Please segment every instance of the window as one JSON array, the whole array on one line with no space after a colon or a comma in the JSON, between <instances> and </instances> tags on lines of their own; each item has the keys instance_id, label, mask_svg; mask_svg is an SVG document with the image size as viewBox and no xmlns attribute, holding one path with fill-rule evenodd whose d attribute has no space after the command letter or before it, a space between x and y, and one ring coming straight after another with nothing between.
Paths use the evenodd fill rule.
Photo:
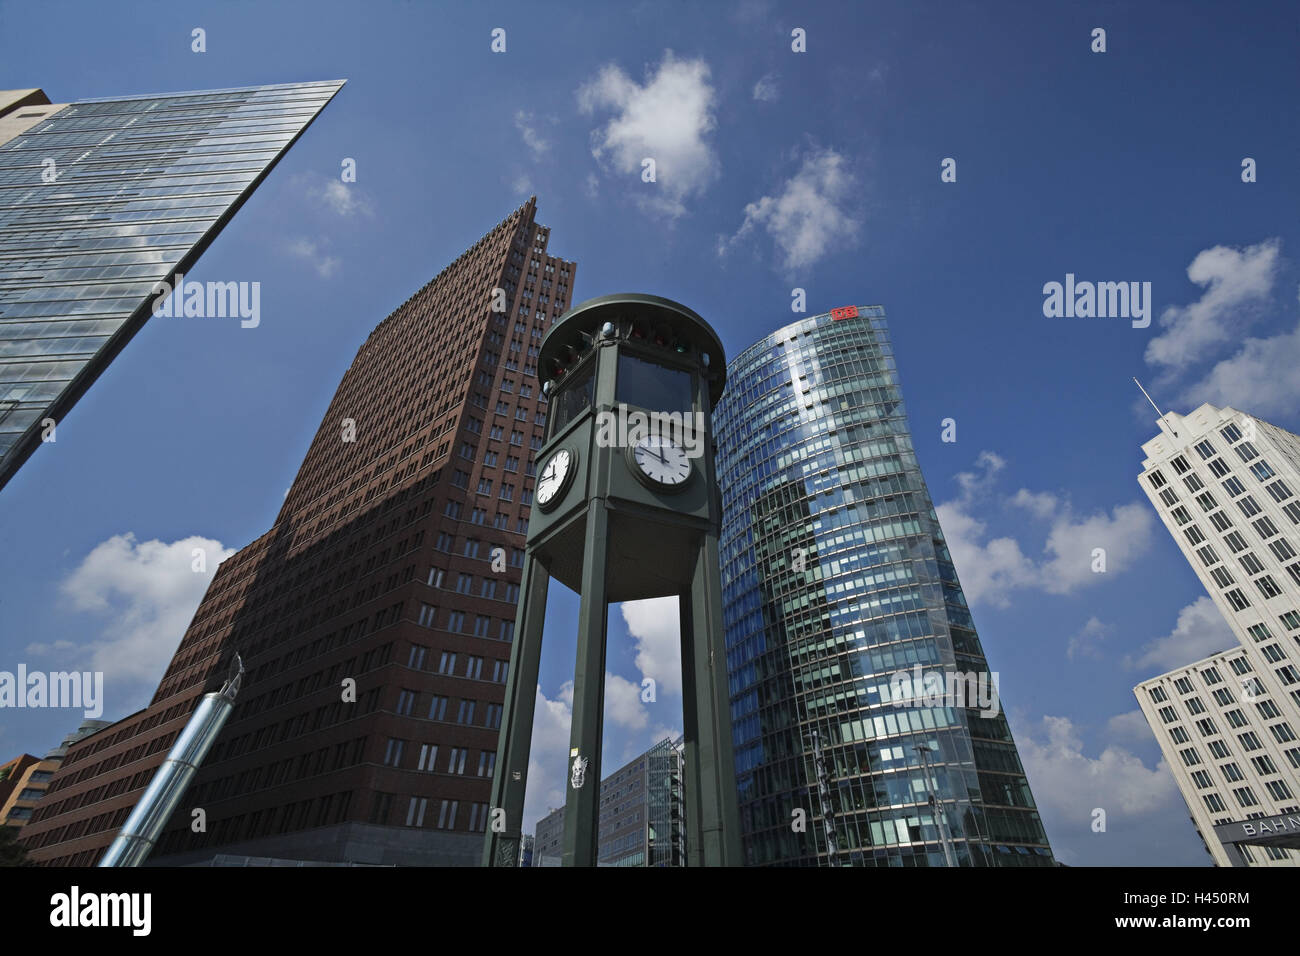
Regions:
<instances>
[{"instance_id":1,"label":"window","mask_svg":"<svg viewBox=\"0 0 1300 956\"><path fill-rule=\"evenodd\" d=\"M554 384L548 397L552 420L551 435L557 434L566 425L587 410L594 403L595 364L594 360L580 364L579 368Z\"/></svg>"},{"instance_id":2,"label":"window","mask_svg":"<svg viewBox=\"0 0 1300 956\"><path fill-rule=\"evenodd\" d=\"M492 681L503 684L506 680L508 669L508 662L499 660L493 661Z\"/></svg>"},{"instance_id":3,"label":"window","mask_svg":"<svg viewBox=\"0 0 1300 956\"><path fill-rule=\"evenodd\" d=\"M1276 473L1265 461L1261 461L1249 466L1252 473L1259 481L1264 482L1274 477Z\"/></svg>"},{"instance_id":4,"label":"window","mask_svg":"<svg viewBox=\"0 0 1300 956\"><path fill-rule=\"evenodd\" d=\"M1284 800L1288 800L1292 798L1292 793L1283 781L1265 781L1265 786L1274 800L1280 801Z\"/></svg>"},{"instance_id":5,"label":"window","mask_svg":"<svg viewBox=\"0 0 1300 956\"><path fill-rule=\"evenodd\" d=\"M1202 737L1207 737L1212 735L1218 733L1217 728L1212 719L1207 717L1201 719L1196 722L1196 726Z\"/></svg>"},{"instance_id":6,"label":"window","mask_svg":"<svg viewBox=\"0 0 1300 956\"><path fill-rule=\"evenodd\" d=\"M464 629L464 612L454 611L449 614L446 630L455 633L462 633Z\"/></svg>"},{"instance_id":7,"label":"window","mask_svg":"<svg viewBox=\"0 0 1300 956\"><path fill-rule=\"evenodd\" d=\"M481 679L483 660L481 657L470 656L467 659L465 676L470 679Z\"/></svg>"},{"instance_id":8,"label":"window","mask_svg":"<svg viewBox=\"0 0 1300 956\"><path fill-rule=\"evenodd\" d=\"M486 711L485 726L491 729L499 729L501 721L503 709L503 705L497 704L489 704Z\"/></svg>"},{"instance_id":9,"label":"window","mask_svg":"<svg viewBox=\"0 0 1300 956\"><path fill-rule=\"evenodd\" d=\"M437 614L437 607L425 603L421 603L418 619L418 625L431 628L434 626ZM439 578L441 578L441 572L439 572Z\"/></svg>"},{"instance_id":10,"label":"window","mask_svg":"<svg viewBox=\"0 0 1300 956\"><path fill-rule=\"evenodd\" d=\"M1188 748L1178 752L1185 765L1190 766L1200 765L1201 761L1195 748Z\"/></svg>"},{"instance_id":11,"label":"window","mask_svg":"<svg viewBox=\"0 0 1300 956\"><path fill-rule=\"evenodd\" d=\"M1189 694L1193 692L1194 688L1189 677L1180 677L1175 680L1175 689L1181 694Z\"/></svg>"},{"instance_id":12,"label":"window","mask_svg":"<svg viewBox=\"0 0 1300 956\"><path fill-rule=\"evenodd\" d=\"M1216 458L1206 463L1212 473L1217 478L1222 478L1229 473L1230 470L1226 463L1220 458Z\"/></svg>"},{"instance_id":13,"label":"window","mask_svg":"<svg viewBox=\"0 0 1300 956\"><path fill-rule=\"evenodd\" d=\"M400 766L405 745L405 741L400 739L391 738L388 739L383 763L388 766Z\"/></svg>"},{"instance_id":14,"label":"window","mask_svg":"<svg viewBox=\"0 0 1300 956\"><path fill-rule=\"evenodd\" d=\"M406 822L406 826L411 827L422 827L428 802L427 798L419 797L411 797L410 800Z\"/></svg>"},{"instance_id":15,"label":"window","mask_svg":"<svg viewBox=\"0 0 1300 956\"><path fill-rule=\"evenodd\" d=\"M440 721L445 720L446 708L448 698L440 695L434 695L431 700L431 704L428 716L429 720L435 720ZM436 756L437 747L433 747L433 755Z\"/></svg>"},{"instance_id":16,"label":"window","mask_svg":"<svg viewBox=\"0 0 1300 956\"><path fill-rule=\"evenodd\" d=\"M1230 691L1226 688L1218 688L1212 693L1217 704L1221 707L1226 707L1235 703L1235 699Z\"/></svg>"},{"instance_id":17,"label":"window","mask_svg":"<svg viewBox=\"0 0 1300 956\"><path fill-rule=\"evenodd\" d=\"M1254 582L1257 588L1265 599L1269 599L1281 595L1281 590L1273 579L1269 575L1265 575Z\"/></svg>"},{"instance_id":18,"label":"window","mask_svg":"<svg viewBox=\"0 0 1300 956\"><path fill-rule=\"evenodd\" d=\"M1238 735L1238 739L1245 750L1250 751L1261 749L1262 745L1256 735L1253 731L1249 731Z\"/></svg>"},{"instance_id":19,"label":"window","mask_svg":"<svg viewBox=\"0 0 1300 956\"><path fill-rule=\"evenodd\" d=\"M1207 687L1222 682L1222 678L1215 667L1211 665L1205 668L1201 673L1202 678Z\"/></svg>"},{"instance_id":20,"label":"window","mask_svg":"<svg viewBox=\"0 0 1300 956\"><path fill-rule=\"evenodd\" d=\"M1205 536L1197 526L1193 525L1185 530L1184 534L1193 546L1206 542Z\"/></svg>"},{"instance_id":21,"label":"window","mask_svg":"<svg viewBox=\"0 0 1300 956\"><path fill-rule=\"evenodd\" d=\"M491 622L491 618L486 616L479 615L475 617L474 635L480 637L487 637Z\"/></svg>"},{"instance_id":22,"label":"window","mask_svg":"<svg viewBox=\"0 0 1300 956\"><path fill-rule=\"evenodd\" d=\"M440 829L454 829L458 806L458 801L442 799L437 827Z\"/></svg>"},{"instance_id":23,"label":"window","mask_svg":"<svg viewBox=\"0 0 1300 956\"><path fill-rule=\"evenodd\" d=\"M1221 567L1211 569L1210 574L1219 587L1224 588L1231 586L1234 582L1234 579L1228 571Z\"/></svg>"},{"instance_id":24,"label":"window","mask_svg":"<svg viewBox=\"0 0 1300 956\"><path fill-rule=\"evenodd\" d=\"M457 593L466 594L470 594L472 590L473 580L473 576L469 574L459 573L456 588Z\"/></svg>"},{"instance_id":25,"label":"window","mask_svg":"<svg viewBox=\"0 0 1300 956\"><path fill-rule=\"evenodd\" d=\"M476 702L472 700L461 700L457 716L457 722L463 724L472 724L476 706Z\"/></svg>"},{"instance_id":26,"label":"window","mask_svg":"<svg viewBox=\"0 0 1300 956\"><path fill-rule=\"evenodd\" d=\"M1265 489L1276 502L1280 503L1291 497L1292 493L1287 485L1283 481L1279 480L1266 486Z\"/></svg>"},{"instance_id":27,"label":"window","mask_svg":"<svg viewBox=\"0 0 1300 956\"><path fill-rule=\"evenodd\" d=\"M1221 511L1217 511L1209 516L1211 522L1218 531L1222 533L1227 531L1232 526L1232 522L1225 512Z\"/></svg>"},{"instance_id":28,"label":"window","mask_svg":"<svg viewBox=\"0 0 1300 956\"><path fill-rule=\"evenodd\" d=\"M1248 600L1240 589L1234 589L1225 593L1225 597L1233 607L1236 610L1240 611L1251 605Z\"/></svg>"},{"instance_id":29,"label":"window","mask_svg":"<svg viewBox=\"0 0 1300 956\"><path fill-rule=\"evenodd\" d=\"M1211 566L1219 561L1217 554L1209 544L1197 549L1197 555L1206 566Z\"/></svg>"},{"instance_id":30,"label":"window","mask_svg":"<svg viewBox=\"0 0 1300 956\"><path fill-rule=\"evenodd\" d=\"M1222 741L1214 740L1207 743L1208 748L1216 759L1223 759L1231 756L1229 749Z\"/></svg>"},{"instance_id":31,"label":"window","mask_svg":"<svg viewBox=\"0 0 1300 956\"><path fill-rule=\"evenodd\" d=\"M1233 476L1223 481L1222 486L1229 495L1234 498L1245 492L1245 486L1237 477Z\"/></svg>"},{"instance_id":32,"label":"window","mask_svg":"<svg viewBox=\"0 0 1300 956\"><path fill-rule=\"evenodd\" d=\"M450 675L454 672L457 653L444 651L441 655L439 664L438 673Z\"/></svg>"},{"instance_id":33,"label":"window","mask_svg":"<svg viewBox=\"0 0 1300 956\"><path fill-rule=\"evenodd\" d=\"M1239 782L1244 781L1244 775L1236 763L1231 762L1221 766L1220 769L1228 783Z\"/></svg>"},{"instance_id":34,"label":"window","mask_svg":"<svg viewBox=\"0 0 1300 956\"><path fill-rule=\"evenodd\" d=\"M434 772L438 749L437 745L429 744L423 744L421 747L417 767L418 770L426 772Z\"/></svg>"},{"instance_id":35,"label":"window","mask_svg":"<svg viewBox=\"0 0 1300 956\"><path fill-rule=\"evenodd\" d=\"M397 702L396 713L402 716L410 716L417 697L417 692L409 689L402 689L399 693Z\"/></svg>"},{"instance_id":36,"label":"window","mask_svg":"<svg viewBox=\"0 0 1300 956\"><path fill-rule=\"evenodd\" d=\"M1218 507L1217 502L1214 498L1208 491L1196 496L1196 501L1203 511L1209 513Z\"/></svg>"},{"instance_id":37,"label":"window","mask_svg":"<svg viewBox=\"0 0 1300 956\"><path fill-rule=\"evenodd\" d=\"M1258 802L1249 786L1244 786L1233 790L1233 794L1240 806L1244 808L1257 805Z\"/></svg>"},{"instance_id":38,"label":"window","mask_svg":"<svg viewBox=\"0 0 1300 956\"><path fill-rule=\"evenodd\" d=\"M1159 493L1160 500L1168 507L1173 507L1179 500L1177 495L1171 488L1166 488Z\"/></svg>"},{"instance_id":39,"label":"window","mask_svg":"<svg viewBox=\"0 0 1300 956\"><path fill-rule=\"evenodd\" d=\"M1295 557L1297 552L1287 539L1279 537L1276 541L1270 542L1268 546L1279 562L1285 562Z\"/></svg>"},{"instance_id":40,"label":"window","mask_svg":"<svg viewBox=\"0 0 1300 956\"><path fill-rule=\"evenodd\" d=\"M1247 543L1239 532L1234 531L1225 536L1225 541L1234 553L1239 553L1247 547Z\"/></svg>"},{"instance_id":41,"label":"window","mask_svg":"<svg viewBox=\"0 0 1300 956\"><path fill-rule=\"evenodd\" d=\"M1235 451L1243 462L1249 462L1259 454L1252 443L1248 441L1234 448Z\"/></svg>"},{"instance_id":42,"label":"window","mask_svg":"<svg viewBox=\"0 0 1300 956\"><path fill-rule=\"evenodd\" d=\"M1196 492L1203 489L1204 485L1200 478L1194 472L1183 478L1185 486L1192 492Z\"/></svg>"},{"instance_id":43,"label":"window","mask_svg":"<svg viewBox=\"0 0 1300 956\"><path fill-rule=\"evenodd\" d=\"M1191 773L1191 778L1198 789L1207 789L1214 785L1209 774L1202 770L1198 770Z\"/></svg>"},{"instance_id":44,"label":"window","mask_svg":"<svg viewBox=\"0 0 1300 956\"><path fill-rule=\"evenodd\" d=\"M1177 473L1181 475L1187 472L1191 468L1183 456L1179 456L1171 460L1171 463Z\"/></svg>"},{"instance_id":45,"label":"window","mask_svg":"<svg viewBox=\"0 0 1300 956\"><path fill-rule=\"evenodd\" d=\"M410 649L410 653L408 659L408 667L414 669L423 669L428 649L427 647L413 644Z\"/></svg>"},{"instance_id":46,"label":"window","mask_svg":"<svg viewBox=\"0 0 1300 956\"><path fill-rule=\"evenodd\" d=\"M1246 518L1250 518L1257 514L1262 510L1252 496L1248 495L1236 502L1238 507Z\"/></svg>"},{"instance_id":47,"label":"window","mask_svg":"<svg viewBox=\"0 0 1300 956\"><path fill-rule=\"evenodd\" d=\"M451 748L449 758L447 772L454 774L463 774L466 758L469 750L465 748Z\"/></svg>"},{"instance_id":48,"label":"window","mask_svg":"<svg viewBox=\"0 0 1300 956\"><path fill-rule=\"evenodd\" d=\"M1208 440L1204 440L1194 446L1195 450L1202 459L1206 460L1212 457L1216 454L1212 444Z\"/></svg>"},{"instance_id":49,"label":"window","mask_svg":"<svg viewBox=\"0 0 1300 956\"><path fill-rule=\"evenodd\" d=\"M1269 727L1270 732L1273 734L1278 743L1287 743L1296 739L1295 733L1287 723L1283 722Z\"/></svg>"},{"instance_id":50,"label":"window","mask_svg":"<svg viewBox=\"0 0 1300 956\"><path fill-rule=\"evenodd\" d=\"M1204 713L1206 709L1203 703L1199 697L1194 696L1187 699L1185 704L1192 715L1197 715Z\"/></svg>"},{"instance_id":51,"label":"window","mask_svg":"<svg viewBox=\"0 0 1300 956\"><path fill-rule=\"evenodd\" d=\"M1168 701L1168 696L1164 689L1160 686L1156 686L1149 691L1149 694L1154 703L1162 703Z\"/></svg>"},{"instance_id":52,"label":"window","mask_svg":"<svg viewBox=\"0 0 1300 956\"><path fill-rule=\"evenodd\" d=\"M1220 433L1226 441L1231 444L1241 439L1242 435L1238 427L1231 423L1220 429Z\"/></svg>"},{"instance_id":53,"label":"window","mask_svg":"<svg viewBox=\"0 0 1300 956\"><path fill-rule=\"evenodd\" d=\"M1272 635L1267 626L1261 623L1248 626L1247 631L1257 643L1271 639Z\"/></svg>"},{"instance_id":54,"label":"window","mask_svg":"<svg viewBox=\"0 0 1300 956\"><path fill-rule=\"evenodd\" d=\"M496 752L482 751L478 765L477 776L482 777L489 777L493 775L495 766Z\"/></svg>"}]
</instances>

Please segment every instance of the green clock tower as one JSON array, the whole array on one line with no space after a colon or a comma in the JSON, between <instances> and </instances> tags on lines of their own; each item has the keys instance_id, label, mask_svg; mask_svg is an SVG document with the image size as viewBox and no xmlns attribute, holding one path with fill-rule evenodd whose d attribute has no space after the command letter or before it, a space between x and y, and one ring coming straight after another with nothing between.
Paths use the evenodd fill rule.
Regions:
<instances>
[{"instance_id":1,"label":"green clock tower","mask_svg":"<svg viewBox=\"0 0 1300 956\"><path fill-rule=\"evenodd\" d=\"M484 859L486 866L517 866L547 592L552 577L581 594L562 863L567 866L596 865L607 618L608 604L674 595L679 596L687 802L687 860L693 867L742 864L718 556L721 499L715 476L710 414L725 388L726 362L720 338L700 315L671 300L649 295L613 294L582 302L560 318L542 340L538 372L549 401L547 440L536 456L535 498L531 513Z\"/></svg>"}]
</instances>

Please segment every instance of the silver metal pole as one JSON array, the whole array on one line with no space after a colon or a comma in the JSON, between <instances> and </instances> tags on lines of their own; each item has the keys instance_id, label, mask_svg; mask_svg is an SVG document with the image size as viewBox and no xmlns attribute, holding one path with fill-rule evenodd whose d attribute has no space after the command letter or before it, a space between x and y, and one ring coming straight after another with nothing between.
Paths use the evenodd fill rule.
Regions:
<instances>
[{"instance_id":1,"label":"silver metal pole","mask_svg":"<svg viewBox=\"0 0 1300 956\"><path fill-rule=\"evenodd\" d=\"M204 696L117 836L99 863L98 867L135 867L140 865L152 850L159 835L186 791L198 767L212 746L230 714L244 674L242 662L237 654L234 662L237 670L218 692Z\"/></svg>"}]
</instances>

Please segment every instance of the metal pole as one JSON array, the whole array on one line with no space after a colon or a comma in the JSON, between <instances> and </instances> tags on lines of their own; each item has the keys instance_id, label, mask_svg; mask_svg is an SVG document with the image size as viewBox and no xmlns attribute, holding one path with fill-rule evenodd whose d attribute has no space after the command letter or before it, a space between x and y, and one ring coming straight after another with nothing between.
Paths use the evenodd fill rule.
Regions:
<instances>
[{"instance_id":1,"label":"metal pole","mask_svg":"<svg viewBox=\"0 0 1300 956\"><path fill-rule=\"evenodd\" d=\"M929 762L930 747L928 741L924 745L915 743L913 747L921 756L926 784L929 794L928 802L932 809L944 854L946 867L956 867L954 852L950 845L943 808L938 796L937 773L932 780Z\"/></svg>"},{"instance_id":2,"label":"metal pole","mask_svg":"<svg viewBox=\"0 0 1300 956\"><path fill-rule=\"evenodd\" d=\"M205 694L125 823L99 863L98 867L138 867L152 850L158 837L185 793L198 767L212 746L232 711L245 672L241 660L236 653L234 674L218 692Z\"/></svg>"}]
</instances>

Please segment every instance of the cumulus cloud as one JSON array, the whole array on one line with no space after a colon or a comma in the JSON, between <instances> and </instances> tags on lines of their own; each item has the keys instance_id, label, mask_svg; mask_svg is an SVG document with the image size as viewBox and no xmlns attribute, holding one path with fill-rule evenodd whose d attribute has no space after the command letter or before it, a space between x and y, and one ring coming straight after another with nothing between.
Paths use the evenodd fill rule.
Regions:
<instances>
[{"instance_id":1,"label":"cumulus cloud","mask_svg":"<svg viewBox=\"0 0 1300 956\"><path fill-rule=\"evenodd\" d=\"M752 92L752 98L757 101L764 102L775 102L779 97L779 89L777 85L778 76L773 73L769 73L756 82Z\"/></svg>"},{"instance_id":2,"label":"cumulus cloud","mask_svg":"<svg viewBox=\"0 0 1300 956\"><path fill-rule=\"evenodd\" d=\"M592 132L592 151L596 159L620 174L635 177L639 202L645 209L674 219L686 213L686 200L703 193L719 173L719 163L708 137L716 125L714 110L716 95L710 81L710 70L704 59L680 60L668 50L657 69L641 85L613 64L603 67L594 79L582 85L578 92L578 107L584 114L613 113L606 123ZM654 159L656 180L653 184L640 182L644 159Z\"/></svg>"},{"instance_id":3,"label":"cumulus cloud","mask_svg":"<svg viewBox=\"0 0 1300 956\"><path fill-rule=\"evenodd\" d=\"M294 180L305 196L318 208L346 219L373 216L373 207L363 191L354 183L344 183L341 178L331 178L315 172L297 175Z\"/></svg>"},{"instance_id":4,"label":"cumulus cloud","mask_svg":"<svg viewBox=\"0 0 1300 956\"><path fill-rule=\"evenodd\" d=\"M327 255L322 244L308 238L296 238L288 241L285 245L285 249L288 254L306 263L322 278L328 279L335 274L341 265L341 260L336 257Z\"/></svg>"},{"instance_id":5,"label":"cumulus cloud","mask_svg":"<svg viewBox=\"0 0 1300 956\"><path fill-rule=\"evenodd\" d=\"M1204 402L1248 410L1259 415L1292 415L1295 410L1296 397L1300 392L1300 324L1295 329L1271 337L1247 338L1236 354L1217 363L1202 380L1187 388L1180 400L1190 409Z\"/></svg>"},{"instance_id":6,"label":"cumulus cloud","mask_svg":"<svg viewBox=\"0 0 1300 956\"><path fill-rule=\"evenodd\" d=\"M1187 269L1189 280L1205 289L1200 299L1188 305L1168 307L1158 321L1164 331L1149 342L1145 354L1146 362L1174 374L1209 356L1215 347L1223 343L1239 341L1251 318L1253 308L1266 300L1271 293L1279 260L1279 240L1273 239L1243 249L1237 249L1221 245L1200 251Z\"/></svg>"},{"instance_id":7,"label":"cumulus cloud","mask_svg":"<svg viewBox=\"0 0 1300 956\"><path fill-rule=\"evenodd\" d=\"M1027 733L1017 732L1018 749L1037 804L1058 857L1070 865L1202 865L1208 861L1187 817L1187 810L1167 765L1161 760L1153 769L1146 766L1140 757L1116 743L1106 743L1095 757L1087 754L1079 728L1067 717L1045 716ZM1122 732L1132 731L1132 717L1124 714L1110 722ZM1105 811L1105 832L1093 831L1097 809Z\"/></svg>"},{"instance_id":8,"label":"cumulus cloud","mask_svg":"<svg viewBox=\"0 0 1300 956\"><path fill-rule=\"evenodd\" d=\"M1093 615L1085 624L1082 629L1070 638L1067 647L1067 658L1072 661L1079 657L1101 658L1099 645L1111 632L1112 628Z\"/></svg>"},{"instance_id":9,"label":"cumulus cloud","mask_svg":"<svg viewBox=\"0 0 1300 956\"><path fill-rule=\"evenodd\" d=\"M681 695L682 690L681 673L679 604L676 596L622 603L620 607L628 630L636 645L635 663L644 678L655 680L657 695L669 694Z\"/></svg>"},{"instance_id":10,"label":"cumulus cloud","mask_svg":"<svg viewBox=\"0 0 1300 956\"><path fill-rule=\"evenodd\" d=\"M774 195L765 196L745 206L743 223L734 235L720 239L718 249L720 256L759 229L764 230L779 253L780 267L787 271L811 266L821 259L833 248L841 248L855 241L862 225L850 209L858 183L846 158L832 149L824 149L805 156L798 171L783 183Z\"/></svg>"},{"instance_id":11,"label":"cumulus cloud","mask_svg":"<svg viewBox=\"0 0 1300 956\"><path fill-rule=\"evenodd\" d=\"M527 147L535 158L541 158L550 150L550 143L538 130L538 125L534 115L519 109L515 115L515 125Z\"/></svg>"},{"instance_id":12,"label":"cumulus cloud","mask_svg":"<svg viewBox=\"0 0 1300 956\"><path fill-rule=\"evenodd\" d=\"M1136 709L1113 716L1107 721L1106 728L1107 735L1118 740L1123 740L1136 743L1151 743L1155 739L1150 727L1140 709Z\"/></svg>"},{"instance_id":13,"label":"cumulus cloud","mask_svg":"<svg viewBox=\"0 0 1300 956\"><path fill-rule=\"evenodd\" d=\"M539 684L535 700L532 736L524 811L522 823L524 833L534 832L536 824L552 810L564 806L567 790L568 753L572 718L573 682L565 682L554 699L548 699Z\"/></svg>"},{"instance_id":14,"label":"cumulus cloud","mask_svg":"<svg viewBox=\"0 0 1300 956\"><path fill-rule=\"evenodd\" d=\"M1180 611L1174 629L1170 634L1149 641L1137 653L1124 659L1126 666L1132 669L1154 670L1163 672L1187 665L1236 645L1236 638L1211 598L1202 596Z\"/></svg>"},{"instance_id":15,"label":"cumulus cloud","mask_svg":"<svg viewBox=\"0 0 1300 956\"><path fill-rule=\"evenodd\" d=\"M1124 572L1149 548L1154 522L1147 505L1138 501L1088 515L1077 515L1069 500L1050 493L1021 489L1005 503L1025 510L1039 520L1050 522L1040 558L1025 553L1017 539L1006 535L987 539L987 523L975 515L976 510L997 507L992 491L997 475L1006 465L998 455L985 451L978 457L975 471L958 473L959 497L935 507L968 601L984 602L1003 607L1009 606L1012 591L1029 588L1052 594L1069 594L1105 579L1105 574L1094 571L1095 549L1104 549L1106 573Z\"/></svg>"},{"instance_id":16,"label":"cumulus cloud","mask_svg":"<svg viewBox=\"0 0 1300 956\"><path fill-rule=\"evenodd\" d=\"M165 671L220 562L235 552L215 540L195 535L169 543L154 539L140 543L132 533L116 535L98 544L60 585L60 592L69 599L71 608L102 621L88 640L79 643L62 640L28 645L28 654L53 656L85 669L104 672L108 684L144 685L151 690ZM194 571L196 548L203 553L203 570Z\"/></svg>"}]
</instances>

